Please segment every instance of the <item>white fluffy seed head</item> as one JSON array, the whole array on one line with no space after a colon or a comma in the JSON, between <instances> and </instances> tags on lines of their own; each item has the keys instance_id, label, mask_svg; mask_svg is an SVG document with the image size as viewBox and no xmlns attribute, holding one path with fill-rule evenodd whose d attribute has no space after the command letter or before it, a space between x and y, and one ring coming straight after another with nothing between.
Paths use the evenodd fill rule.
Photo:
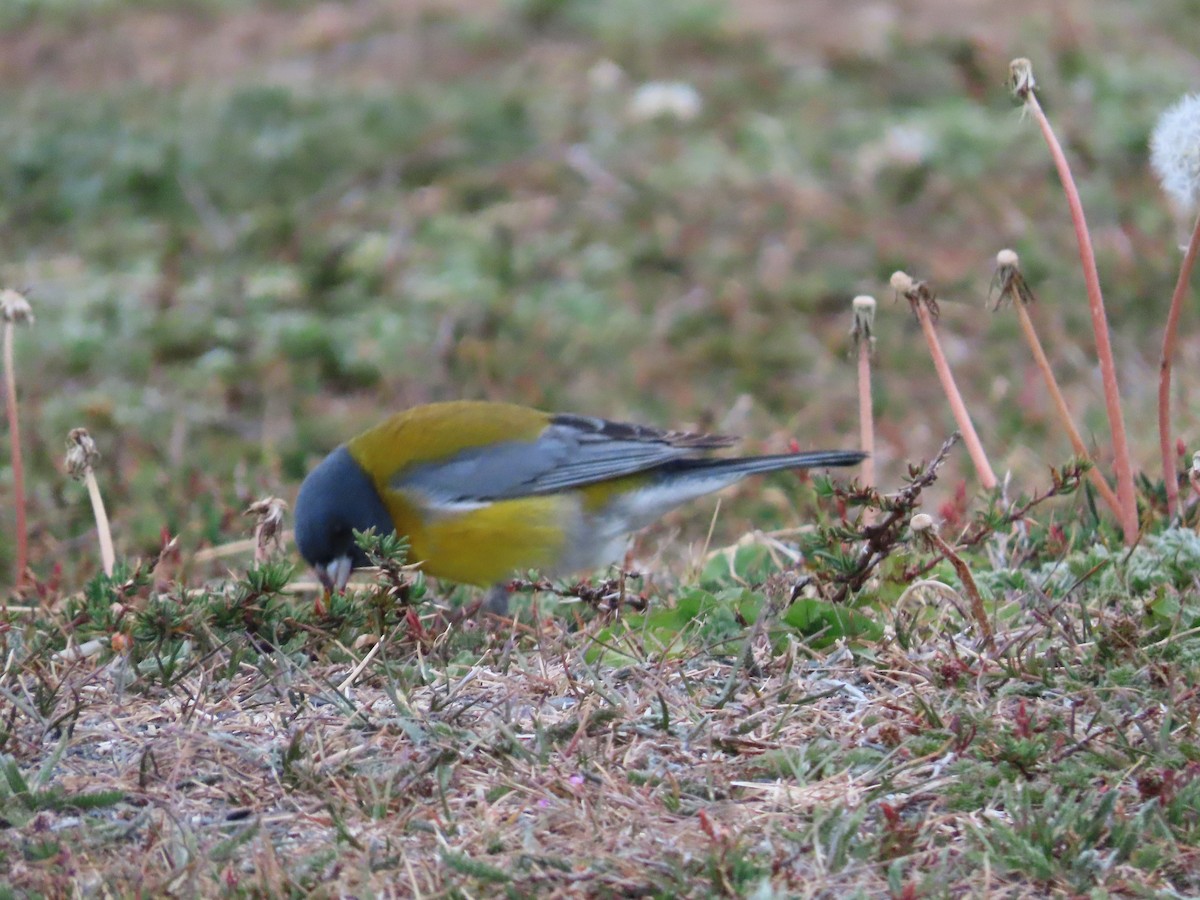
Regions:
<instances>
[{"instance_id":1,"label":"white fluffy seed head","mask_svg":"<svg viewBox=\"0 0 1200 900\"><path fill-rule=\"evenodd\" d=\"M852 308L855 313L868 314L874 314L877 304L874 297L867 295L858 295L852 301Z\"/></svg>"},{"instance_id":2,"label":"white fluffy seed head","mask_svg":"<svg viewBox=\"0 0 1200 900\"><path fill-rule=\"evenodd\" d=\"M1006 248L998 252L995 259L997 267L1002 268L1016 268L1019 264L1019 256L1015 251Z\"/></svg>"},{"instance_id":3,"label":"white fluffy seed head","mask_svg":"<svg viewBox=\"0 0 1200 900\"><path fill-rule=\"evenodd\" d=\"M890 277L889 282L893 289L902 294L909 292L913 289L914 283L911 277L906 273L902 271L896 271Z\"/></svg>"},{"instance_id":4,"label":"white fluffy seed head","mask_svg":"<svg viewBox=\"0 0 1200 900\"><path fill-rule=\"evenodd\" d=\"M1200 95L1186 95L1161 115L1152 133L1150 141L1150 165L1165 193L1184 210L1190 212L1200 206Z\"/></svg>"},{"instance_id":5,"label":"white fluffy seed head","mask_svg":"<svg viewBox=\"0 0 1200 900\"><path fill-rule=\"evenodd\" d=\"M672 119L684 122L694 120L702 112L703 101L697 89L687 82L651 82L640 85L635 91L629 102L629 114L634 120L643 121L658 119Z\"/></svg>"}]
</instances>

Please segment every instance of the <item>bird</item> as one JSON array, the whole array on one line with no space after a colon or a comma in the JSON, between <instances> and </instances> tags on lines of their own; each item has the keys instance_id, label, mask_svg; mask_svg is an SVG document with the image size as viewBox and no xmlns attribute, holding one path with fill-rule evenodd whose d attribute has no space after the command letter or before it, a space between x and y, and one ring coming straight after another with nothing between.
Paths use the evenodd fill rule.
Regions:
<instances>
[{"instance_id":1,"label":"bird","mask_svg":"<svg viewBox=\"0 0 1200 900\"><path fill-rule=\"evenodd\" d=\"M428 575L455 582L494 588L489 606L499 610L495 594L517 572L536 570L548 578L597 568L622 558L630 536L676 506L731 485L749 475L789 469L855 465L867 455L855 450L816 451L745 457L716 457L709 453L732 445L736 438L715 434L675 431L588 416L548 412L511 403L461 400L420 405L395 414L334 449L303 480L295 501L294 536L297 548L328 592L343 592L353 569L370 565L353 532L395 533L408 540L409 556Z\"/></svg>"}]
</instances>

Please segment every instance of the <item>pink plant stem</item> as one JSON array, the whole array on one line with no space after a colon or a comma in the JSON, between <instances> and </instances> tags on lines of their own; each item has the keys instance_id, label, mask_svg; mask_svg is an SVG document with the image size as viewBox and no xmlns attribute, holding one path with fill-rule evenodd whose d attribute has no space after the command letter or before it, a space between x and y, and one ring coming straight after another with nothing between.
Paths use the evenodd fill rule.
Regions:
<instances>
[{"instance_id":1,"label":"pink plant stem","mask_svg":"<svg viewBox=\"0 0 1200 900\"><path fill-rule=\"evenodd\" d=\"M15 378L15 371L13 347L15 327L13 322L7 320L4 324L3 349L3 359L6 387L6 409L10 435L14 501L16 524L16 587L21 587L24 583L28 561L28 538L26 516L26 506Z\"/></svg>"},{"instance_id":2,"label":"pink plant stem","mask_svg":"<svg viewBox=\"0 0 1200 900\"><path fill-rule=\"evenodd\" d=\"M1171 438L1170 393L1172 360L1175 352L1178 324L1187 287L1200 245L1200 218L1197 218L1180 269L1176 285L1172 297L1163 338L1158 395L1158 425L1169 518L1174 519L1178 513L1179 503L1179 488L1174 449Z\"/></svg>"},{"instance_id":3,"label":"pink plant stem","mask_svg":"<svg viewBox=\"0 0 1200 900\"><path fill-rule=\"evenodd\" d=\"M1055 378L1048 359L1037 335L1027 309L1020 298L1015 298L1014 303L1024 335L1054 403L1060 421L1066 430L1074 452L1077 456L1092 461L1083 439L1072 420L1068 407ZM1094 465L1087 473L1096 490L1115 516L1120 521L1122 512L1118 498L1099 470Z\"/></svg>"},{"instance_id":4,"label":"pink plant stem","mask_svg":"<svg viewBox=\"0 0 1200 900\"><path fill-rule=\"evenodd\" d=\"M918 302L914 305L938 375L955 419L981 483L986 490L994 490L998 484L955 382L947 361L940 346L930 311L926 303Z\"/></svg>"},{"instance_id":5,"label":"pink plant stem","mask_svg":"<svg viewBox=\"0 0 1200 900\"><path fill-rule=\"evenodd\" d=\"M876 486L874 459L875 448L872 397L871 386L870 339L864 336L858 343L858 389L860 428L860 447L867 455L862 464L862 483L868 487ZM874 521L874 512L869 508L864 511L864 520L868 525Z\"/></svg>"},{"instance_id":6,"label":"pink plant stem","mask_svg":"<svg viewBox=\"0 0 1200 900\"><path fill-rule=\"evenodd\" d=\"M868 486L874 486L875 482L874 452L875 448L871 383L871 371L869 341L864 339L858 345L858 391L860 422L860 448L869 455L862 461L862 482Z\"/></svg>"},{"instance_id":7,"label":"pink plant stem","mask_svg":"<svg viewBox=\"0 0 1200 900\"><path fill-rule=\"evenodd\" d=\"M1065 192L1076 234L1085 282L1114 448L1114 465L1117 483L1117 494L1122 510L1121 520L1126 545L1132 546L1138 540L1139 524L1128 443L1120 402L1116 371L1094 253L1080 198L1065 155L1032 89L1023 94L1024 101L1043 133Z\"/></svg>"}]
</instances>

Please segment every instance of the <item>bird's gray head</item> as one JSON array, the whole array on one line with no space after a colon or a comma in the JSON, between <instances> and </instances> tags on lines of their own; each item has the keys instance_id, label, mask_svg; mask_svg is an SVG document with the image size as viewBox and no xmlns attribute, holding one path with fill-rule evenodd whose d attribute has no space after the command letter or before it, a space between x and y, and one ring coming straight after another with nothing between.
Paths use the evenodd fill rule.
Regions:
<instances>
[{"instance_id":1,"label":"bird's gray head","mask_svg":"<svg viewBox=\"0 0 1200 900\"><path fill-rule=\"evenodd\" d=\"M370 564L355 542L353 532L375 528L378 534L391 534L395 526L372 480L353 458L345 446L340 446L328 455L306 478L300 487L295 506L295 540L301 555L313 568L324 586L330 590L343 590L353 568Z\"/></svg>"}]
</instances>

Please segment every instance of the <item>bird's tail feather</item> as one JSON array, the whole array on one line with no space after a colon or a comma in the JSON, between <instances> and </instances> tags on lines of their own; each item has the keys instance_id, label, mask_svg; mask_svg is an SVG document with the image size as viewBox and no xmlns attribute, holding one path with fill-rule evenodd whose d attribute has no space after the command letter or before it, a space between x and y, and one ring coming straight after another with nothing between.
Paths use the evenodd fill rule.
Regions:
<instances>
[{"instance_id":1,"label":"bird's tail feather","mask_svg":"<svg viewBox=\"0 0 1200 900\"><path fill-rule=\"evenodd\" d=\"M626 517L622 522L622 531L636 530L654 521L668 510L680 504L731 485L749 475L781 470L830 466L849 466L859 462L867 455L856 451L821 451L755 457L683 459L673 461L652 470L650 479L627 497L622 509Z\"/></svg>"},{"instance_id":2,"label":"bird's tail feather","mask_svg":"<svg viewBox=\"0 0 1200 900\"><path fill-rule=\"evenodd\" d=\"M857 451L816 451L725 459L706 458L680 460L672 465L678 470L694 472L698 475L718 475L739 476L783 470L852 466L866 458L867 454Z\"/></svg>"}]
</instances>

